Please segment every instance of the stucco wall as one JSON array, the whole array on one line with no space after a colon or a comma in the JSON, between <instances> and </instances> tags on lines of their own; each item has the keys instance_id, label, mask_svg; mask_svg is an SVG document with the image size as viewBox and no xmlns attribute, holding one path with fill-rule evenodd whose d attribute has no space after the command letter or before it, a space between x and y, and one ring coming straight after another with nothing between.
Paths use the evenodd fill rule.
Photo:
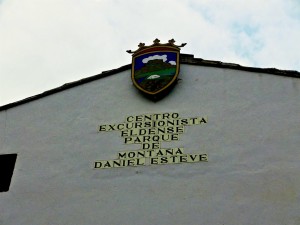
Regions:
<instances>
[{"instance_id":1,"label":"stucco wall","mask_svg":"<svg viewBox=\"0 0 300 225\"><path fill-rule=\"evenodd\" d=\"M180 81L170 95L155 103L141 96L131 83L129 70L46 97L41 99L0 112L0 154L17 153L18 156L9 192L0 192L0 225L35 224L100 224L107 225L122 224L126 225L139 224L228 224L233 225L252 224L300 224L300 166L299 162L300 130L300 79L225 69L186 65L182 65L181 70ZM185 132L177 142L162 143L162 147L183 147L186 153L207 153L209 158L208 162L171 165L159 165L102 170L93 168L95 160L116 158L117 152L139 149L138 145L125 145L119 132L98 132L99 125L121 123L127 116L166 112L176 112L182 117L208 116L208 123L204 125L186 127Z\"/></svg>"}]
</instances>

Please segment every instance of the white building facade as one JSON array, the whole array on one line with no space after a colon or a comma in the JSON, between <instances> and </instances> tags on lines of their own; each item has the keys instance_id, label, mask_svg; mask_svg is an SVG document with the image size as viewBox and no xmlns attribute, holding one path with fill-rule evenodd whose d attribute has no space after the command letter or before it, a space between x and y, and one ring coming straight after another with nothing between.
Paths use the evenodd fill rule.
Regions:
<instances>
[{"instance_id":1,"label":"white building facade","mask_svg":"<svg viewBox=\"0 0 300 225\"><path fill-rule=\"evenodd\" d=\"M16 159L7 190L0 192L0 224L8 225L73 224L129 225L168 224L221 224L239 225L243 224L300 225L300 100L300 76L299 72L244 67L234 64L198 59L191 55L181 54L179 80L170 93L159 101L153 101L140 94L131 82L131 64L126 66L75 82L0 108L0 158L15 153Z\"/></svg>"}]
</instances>

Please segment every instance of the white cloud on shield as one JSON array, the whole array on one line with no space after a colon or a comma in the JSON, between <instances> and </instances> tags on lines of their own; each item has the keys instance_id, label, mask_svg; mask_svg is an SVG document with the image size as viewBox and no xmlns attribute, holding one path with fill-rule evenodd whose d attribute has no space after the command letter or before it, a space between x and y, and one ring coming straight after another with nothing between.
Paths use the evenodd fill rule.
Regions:
<instances>
[{"instance_id":1,"label":"white cloud on shield","mask_svg":"<svg viewBox=\"0 0 300 225\"><path fill-rule=\"evenodd\" d=\"M167 55L152 55L154 56L150 56L148 57L143 59L142 62L145 64L149 62L150 60L154 60L159 59L164 61L162 62L166 62L167 60Z\"/></svg>"},{"instance_id":2,"label":"white cloud on shield","mask_svg":"<svg viewBox=\"0 0 300 225\"><path fill-rule=\"evenodd\" d=\"M176 65L176 62L174 61L169 61L169 64L174 65Z\"/></svg>"}]
</instances>

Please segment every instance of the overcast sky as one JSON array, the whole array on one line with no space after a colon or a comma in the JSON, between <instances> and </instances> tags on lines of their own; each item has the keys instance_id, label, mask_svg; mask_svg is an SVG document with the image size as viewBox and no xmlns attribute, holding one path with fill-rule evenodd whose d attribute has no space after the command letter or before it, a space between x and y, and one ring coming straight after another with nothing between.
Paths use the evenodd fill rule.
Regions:
<instances>
[{"instance_id":1,"label":"overcast sky","mask_svg":"<svg viewBox=\"0 0 300 225\"><path fill-rule=\"evenodd\" d=\"M82 78L90 76L131 63L131 55L125 52L129 49L136 50L139 41L150 45L155 38L165 42L173 37L177 44L188 43L180 52L191 54L199 58L236 63L246 66L261 67L274 67L279 69L296 70L300 71L300 0L148 0L0 0L0 105L7 104L45 91Z\"/></svg>"}]
</instances>

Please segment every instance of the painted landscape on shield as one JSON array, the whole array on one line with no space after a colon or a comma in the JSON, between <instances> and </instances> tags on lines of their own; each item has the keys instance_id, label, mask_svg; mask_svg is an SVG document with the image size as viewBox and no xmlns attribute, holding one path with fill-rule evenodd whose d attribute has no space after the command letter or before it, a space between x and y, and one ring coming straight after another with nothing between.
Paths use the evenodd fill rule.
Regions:
<instances>
[{"instance_id":1,"label":"painted landscape on shield","mask_svg":"<svg viewBox=\"0 0 300 225\"><path fill-rule=\"evenodd\" d=\"M135 65L134 78L137 84L146 91L153 92L159 91L170 83L176 74L177 70L176 59L177 61L177 53L171 52L156 52L154 53L146 54L135 58Z\"/></svg>"}]
</instances>

